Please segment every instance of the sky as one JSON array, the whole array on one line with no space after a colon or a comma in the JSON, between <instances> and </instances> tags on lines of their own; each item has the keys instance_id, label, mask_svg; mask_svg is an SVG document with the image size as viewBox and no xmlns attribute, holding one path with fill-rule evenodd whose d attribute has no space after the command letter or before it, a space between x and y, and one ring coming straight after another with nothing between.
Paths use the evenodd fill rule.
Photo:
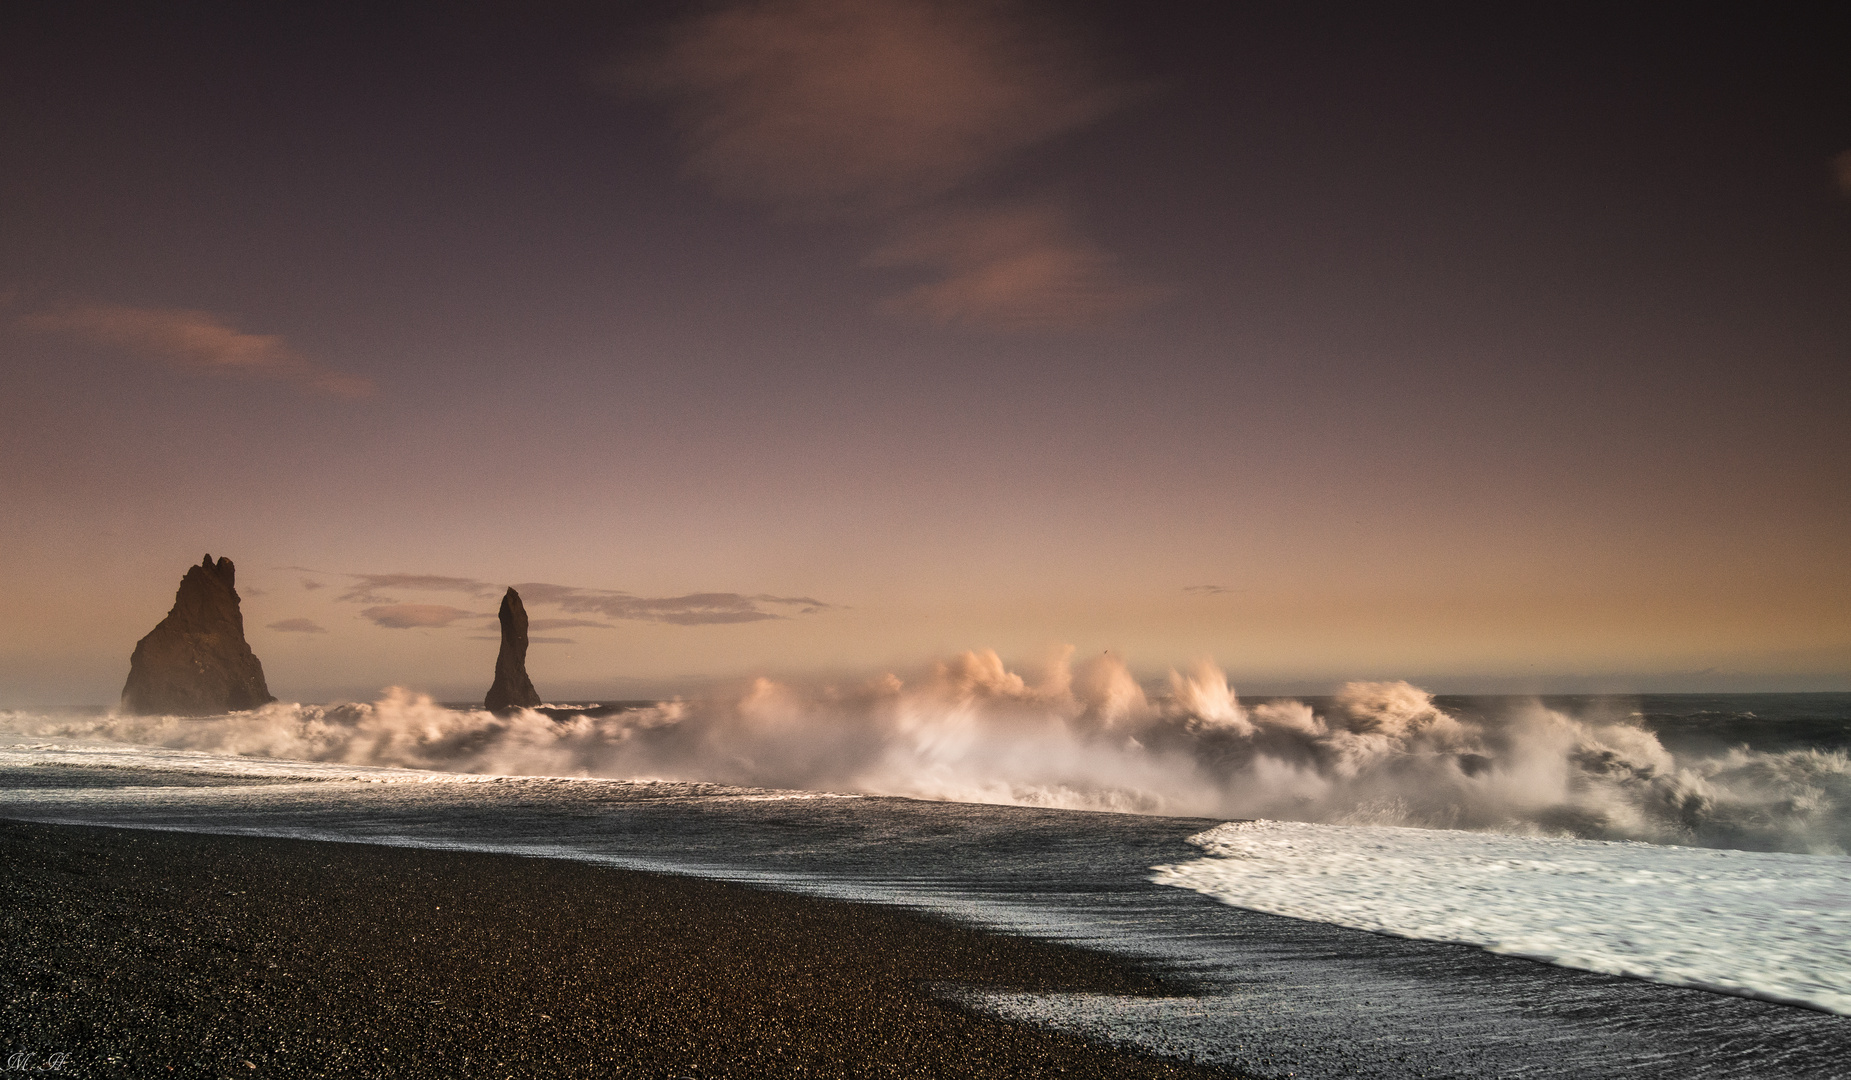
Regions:
<instances>
[{"instance_id":1,"label":"sky","mask_svg":"<svg viewBox=\"0 0 1851 1080\"><path fill-rule=\"evenodd\" d=\"M811 0L694 3L40 4L0 3L0 707L114 703L135 642L165 614L183 570L207 553L235 559L249 638L281 698L367 697L392 684L467 701L491 681L499 591L517 584L535 623L528 669L548 700L665 696L744 676L851 678L989 647L1011 660L1112 651L1146 677L1209 657L1243 690L1314 689L1352 678L1409 678L1437 691L1851 690L1851 36L1824 11L1678 4L1380 5Z\"/></svg>"}]
</instances>

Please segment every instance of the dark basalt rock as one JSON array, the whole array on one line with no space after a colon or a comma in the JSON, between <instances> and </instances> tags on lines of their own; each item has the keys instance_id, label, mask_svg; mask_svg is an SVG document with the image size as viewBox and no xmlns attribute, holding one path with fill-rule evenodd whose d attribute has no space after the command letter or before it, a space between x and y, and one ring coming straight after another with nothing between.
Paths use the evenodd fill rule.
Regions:
<instances>
[{"instance_id":1,"label":"dark basalt rock","mask_svg":"<svg viewBox=\"0 0 1851 1080\"><path fill-rule=\"evenodd\" d=\"M255 708L276 700L268 691L261 664L245 640L239 597L234 587L234 565L228 557L215 560L209 555L185 573L171 611L135 648L121 703L123 712L146 715L211 715Z\"/></svg>"},{"instance_id":2,"label":"dark basalt rock","mask_svg":"<svg viewBox=\"0 0 1851 1080\"><path fill-rule=\"evenodd\" d=\"M519 709L538 707L542 702L525 669L525 659L528 647L528 617L518 593L511 586L504 596L499 612L501 639L494 681L485 698L484 707L497 715L506 715Z\"/></svg>"}]
</instances>

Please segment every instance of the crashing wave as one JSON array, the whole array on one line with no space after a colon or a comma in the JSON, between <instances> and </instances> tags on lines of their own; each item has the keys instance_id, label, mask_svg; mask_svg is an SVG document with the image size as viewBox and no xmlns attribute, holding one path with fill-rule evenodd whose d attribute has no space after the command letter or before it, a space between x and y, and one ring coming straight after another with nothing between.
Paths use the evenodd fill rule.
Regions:
<instances>
[{"instance_id":1,"label":"crashing wave","mask_svg":"<svg viewBox=\"0 0 1851 1080\"><path fill-rule=\"evenodd\" d=\"M1492 718L1455 715L1406 682L1351 682L1323 705L1287 700L1244 705L1211 663L1171 673L1167 693L1151 698L1118 659L1103 655L1075 665L1063 658L1032 679L1009 669L993 651L975 651L940 662L910 683L892 674L852 684L753 681L732 691L618 712L519 711L507 716L444 707L423 695L394 687L375 703L280 704L219 718L7 716L3 725L27 734L85 738L261 757L476 773L659 779L1132 812L1446 828L1833 854L1851 849L1851 761L1843 750L1760 752L1739 748L1709 756L1675 755L1635 719L1579 717L1531 701Z\"/></svg>"}]
</instances>

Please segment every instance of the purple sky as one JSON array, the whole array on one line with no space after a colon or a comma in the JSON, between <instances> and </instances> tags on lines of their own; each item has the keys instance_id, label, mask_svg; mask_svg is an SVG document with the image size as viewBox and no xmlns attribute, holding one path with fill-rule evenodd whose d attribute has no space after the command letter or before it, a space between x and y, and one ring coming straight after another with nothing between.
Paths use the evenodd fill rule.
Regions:
<instances>
[{"instance_id":1,"label":"purple sky","mask_svg":"<svg viewBox=\"0 0 1851 1080\"><path fill-rule=\"evenodd\" d=\"M1059 644L1120 653L1141 673L1212 656L1243 689L1405 676L1437 689L1851 689L1851 38L1826 17L1740 5L1333 6L797 0L714 4L0 4L0 446L1 704L113 702L135 641L161 618L183 570L207 552L236 559L251 640L280 696L313 700L400 684L467 699L488 684L495 593L520 583L536 622L533 678L549 698L659 695L746 673L862 673L985 646L1027 659Z\"/></svg>"}]
</instances>

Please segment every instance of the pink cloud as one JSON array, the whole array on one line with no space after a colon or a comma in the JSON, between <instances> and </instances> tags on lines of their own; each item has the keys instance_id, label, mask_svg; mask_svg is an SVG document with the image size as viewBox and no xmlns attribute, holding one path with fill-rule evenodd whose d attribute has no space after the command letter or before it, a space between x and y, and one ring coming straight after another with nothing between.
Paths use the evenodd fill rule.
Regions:
<instances>
[{"instance_id":1,"label":"pink cloud","mask_svg":"<svg viewBox=\"0 0 1851 1080\"><path fill-rule=\"evenodd\" d=\"M787 213L851 217L875 225L893 237L867 260L870 266L923 269L936 276L881 303L883 311L945 326L1018 330L1059 329L1096 324L1149 305L1162 291L1127 281L1104 249L1083 237L1051 206L948 212L945 201L1039 144L1084 127L1129 101L1139 91L1106 78L1056 21L1054 8L977 0L737 0L673 25L656 54L622 73L628 84L671 101L680 112L691 174L724 195L768 203Z\"/></svg>"},{"instance_id":2,"label":"pink cloud","mask_svg":"<svg viewBox=\"0 0 1851 1080\"><path fill-rule=\"evenodd\" d=\"M943 0L760 0L733 4L679 23L658 55L626 72L630 84L676 101L685 126L691 172L724 193L800 209L835 212L905 204L955 188L1018 151L1091 122L1120 104L1126 93L1096 77L1080 53L1049 26L1023 17L1021 7Z\"/></svg>"},{"instance_id":3,"label":"pink cloud","mask_svg":"<svg viewBox=\"0 0 1851 1080\"><path fill-rule=\"evenodd\" d=\"M882 310L943 325L1012 330L1066 329L1098 324L1149 306L1163 298L1166 290L1132 282L1119 272L1111 255L1076 233L1057 206L1029 204L998 210L965 211L935 215L915 221L867 260L876 267L925 269L937 278L884 300Z\"/></svg>"},{"instance_id":4,"label":"pink cloud","mask_svg":"<svg viewBox=\"0 0 1851 1080\"><path fill-rule=\"evenodd\" d=\"M20 316L15 323L22 328L38 332L59 333L161 359L174 369L196 374L271 379L294 384L300 388L347 398L365 397L374 391L371 380L326 368L294 351L279 336L251 334L235 329L209 313L180 309L139 308L104 304L86 304Z\"/></svg>"}]
</instances>

